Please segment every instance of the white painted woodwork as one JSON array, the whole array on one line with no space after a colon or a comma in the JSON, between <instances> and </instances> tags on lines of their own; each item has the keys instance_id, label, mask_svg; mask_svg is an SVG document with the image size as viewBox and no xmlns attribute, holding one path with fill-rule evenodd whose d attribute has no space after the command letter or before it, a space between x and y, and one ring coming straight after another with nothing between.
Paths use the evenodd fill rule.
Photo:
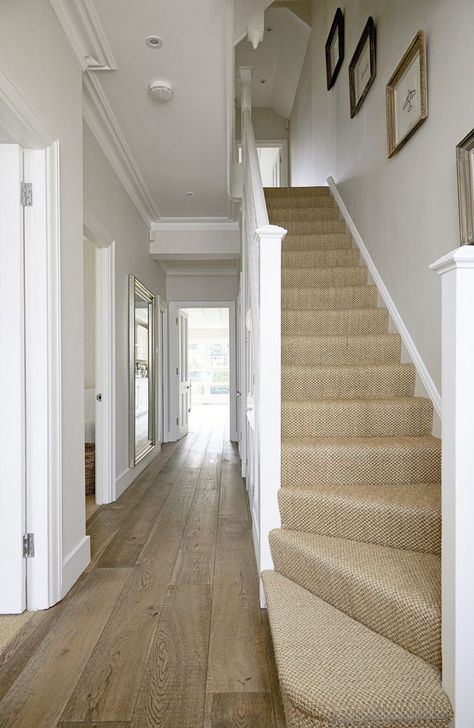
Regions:
<instances>
[{"instance_id":1,"label":"white painted woodwork","mask_svg":"<svg viewBox=\"0 0 474 728\"><path fill-rule=\"evenodd\" d=\"M25 413L24 286L23 213L20 204L20 183L22 179L22 151L18 145L1 145L0 150L0 397L3 415L0 419L0 457L1 467L0 504L0 613L21 613L26 607L26 567L22 552L22 539L25 529Z\"/></svg>"},{"instance_id":2,"label":"white painted woodwork","mask_svg":"<svg viewBox=\"0 0 474 728\"><path fill-rule=\"evenodd\" d=\"M179 402L178 409L178 439L182 438L188 433L190 398L190 386L188 360L188 316L186 312L180 309L178 313L178 398Z\"/></svg>"},{"instance_id":3,"label":"white painted woodwork","mask_svg":"<svg viewBox=\"0 0 474 728\"><path fill-rule=\"evenodd\" d=\"M441 258L430 267L441 276L442 300L442 562L442 615L443 685L453 704L456 728L472 728L474 712L474 692L471 685L474 672L474 627L473 616L474 594L474 530L472 520L474 512L474 490L473 485L474 463L473 424L474 402L474 247L464 246L456 249Z\"/></svg>"},{"instance_id":4,"label":"white painted woodwork","mask_svg":"<svg viewBox=\"0 0 474 728\"><path fill-rule=\"evenodd\" d=\"M243 227L243 276L245 335L241 332L241 346L245 347L246 474L258 571L273 568L268 539L269 531L280 526L280 519L277 496L281 479L281 243L287 231L269 223L254 133L251 120L251 68L241 68L243 190L242 205Z\"/></svg>"}]
</instances>

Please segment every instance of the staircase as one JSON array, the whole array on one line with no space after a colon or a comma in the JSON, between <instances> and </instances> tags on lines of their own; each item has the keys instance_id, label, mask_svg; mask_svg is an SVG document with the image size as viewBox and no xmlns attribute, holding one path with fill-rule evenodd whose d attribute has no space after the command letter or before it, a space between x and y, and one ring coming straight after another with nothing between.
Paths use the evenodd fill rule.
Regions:
<instances>
[{"instance_id":1,"label":"staircase","mask_svg":"<svg viewBox=\"0 0 474 728\"><path fill-rule=\"evenodd\" d=\"M271 532L270 541L275 570L262 573L288 728L439 728L448 726L453 712L440 683L440 441L432 436L432 406L430 400L415 396L415 371L413 365L401 363L400 335L389 332L387 310L378 307L377 289L368 282L368 273L327 188L266 189L269 222L289 229L282 250L282 486L279 495L282 528Z\"/></svg>"}]
</instances>

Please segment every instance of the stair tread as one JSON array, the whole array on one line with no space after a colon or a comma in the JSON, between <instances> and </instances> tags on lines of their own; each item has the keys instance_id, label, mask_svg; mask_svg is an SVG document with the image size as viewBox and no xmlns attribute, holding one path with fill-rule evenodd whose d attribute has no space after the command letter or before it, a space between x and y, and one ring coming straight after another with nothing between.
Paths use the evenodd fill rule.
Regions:
<instances>
[{"instance_id":1,"label":"stair tread","mask_svg":"<svg viewBox=\"0 0 474 728\"><path fill-rule=\"evenodd\" d=\"M318 486L311 489L285 487L279 490L278 497L282 521L282 528L390 546L396 548L440 554L441 523L440 484L424 483L392 486L374 485Z\"/></svg>"},{"instance_id":2,"label":"stair tread","mask_svg":"<svg viewBox=\"0 0 474 728\"><path fill-rule=\"evenodd\" d=\"M440 558L434 554L397 549L392 547L311 533L276 529L270 533L271 550L276 570L360 622L429 662L439 667L441 658L440 647L441 599Z\"/></svg>"},{"instance_id":3,"label":"stair tread","mask_svg":"<svg viewBox=\"0 0 474 728\"><path fill-rule=\"evenodd\" d=\"M325 437L317 438L313 437L303 438L299 437L289 438L283 438L281 443L287 446L298 445L313 447L320 445L345 446L350 445L364 449L372 449L377 446L386 447L402 445L408 447L415 447L418 445L425 445L441 447L440 439L429 434L424 436L372 437Z\"/></svg>"},{"instance_id":4,"label":"stair tread","mask_svg":"<svg viewBox=\"0 0 474 728\"><path fill-rule=\"evenodd\" d=\"M267 570L262 575L281 686L290 710L296 711L295 719L305 720L301 725L310 726L312 718L315 728L323 725L327 728L347 726L369 728L446 728L452 717L452 710L448 699L442 688L438 670L396 644L366 627L278 573Z\"/></svg>"}]
</instances>

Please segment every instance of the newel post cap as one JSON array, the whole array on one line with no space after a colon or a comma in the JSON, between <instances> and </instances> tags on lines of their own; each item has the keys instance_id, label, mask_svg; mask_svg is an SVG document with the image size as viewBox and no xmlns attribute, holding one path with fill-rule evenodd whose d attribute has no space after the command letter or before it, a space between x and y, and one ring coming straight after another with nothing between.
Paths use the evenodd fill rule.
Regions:
<instances>
[{"instance_id":1,"label":"newel post cap","mask_svg":"<svg viewBox=\"0 0 474 728\"><path fill-rule=\"evenodd\" d=\"M281 240L286 236L287 230L279 226L269 224L260 227L255 230L259 238L277 238Z\"/></svg>"},{"instance_id":2,"label":"newel post cap","mask_svg":"<svg viewBox=\"0 0 474 728\"><path fill-rule=\"evenodd\" d=\"M465 245L456 248L440 258L429 266L430 270L434 271L441 275L455 269L474 269L474 246L470 245Z\"/></svg>"}]
</instances>

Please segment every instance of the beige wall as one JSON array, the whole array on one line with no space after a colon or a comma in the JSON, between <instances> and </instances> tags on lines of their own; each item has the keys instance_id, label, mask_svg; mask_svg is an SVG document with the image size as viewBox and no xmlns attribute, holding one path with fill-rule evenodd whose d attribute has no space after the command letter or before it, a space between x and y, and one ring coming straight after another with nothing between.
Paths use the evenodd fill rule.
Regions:
<instances>
[{"instance_id":1,"label":"beige wall","mask_svg":"<svg viewBox=\"0 0 474 728\"><path fill-rule=\"evenodd\" d=\"M252 120L255 136L257 140L288 139L288 121L270 108L254 108L252 111ZM240 108L236 110L236 139L241 139L241 114Z\"/></svg>"},{"instance_id":2,"label":"beige wall","mask_svg":"<svg viewBox=\"0 0 474 728\"><path fill-rule=\"evenodd\" d=\"M2 0L0 7L0 67L5 71L44 124L59 141L60 148L61 284L63 303L61 319L62 403L62 472L63 556L66 561L83 542L85 531L84 473L84 437L83 308L82 169L82 73L48 0Z\"/></svg>"},{"instance_id":3,"label":"beige wall","mask_svg":"<svg viewBox=\"0 0 474 728\"><path fill-rule=\"evenodd\" d=\"M171 302L179 302L234 301L237 299L239 287L239 275L169 275L167 278L167 299Z\"/></svg>"},{"instance_id":4,"label":"beige wall","mask_svg":"<svg viewBox=\"0 0 474 728\"><path fill-rule=\"evenodd\" d=\"M333 176L361 235L436 385L440 389L440 289L438 277L428 270L429 263L459 244L455 158L455 145L474 127L474 99L469 78L474 62L472 31L474 24L474 2L466 0L352 0L344 5L346 42L345 60L334 88L326 92L324 45L338 2L334 0L313 0L313 32L290 124L291 181L293 185L324 184L328 174ZM385 85L418 29L426 33L429 104L429 118L393 159L388 160L386 150ZM368 15L373 15L377 29L377 77L358 115L351 121L349 110L348 65Z\"/></svg>"},{"instance_id":5,"label":"beige wall","mask_svg":"<svg viewBox=\"0 0 474 728\"><path fill-rule=\"evenodd\" d=\"M155 296L166 297L166 280L162 268L149 257L148 229L103 153L88 126L84 123L84 209L95 217L115 241L116 295L116 426L117 476L118 480L128 469L128 274L134 274Z\"/></svg>"}]
</instances>

